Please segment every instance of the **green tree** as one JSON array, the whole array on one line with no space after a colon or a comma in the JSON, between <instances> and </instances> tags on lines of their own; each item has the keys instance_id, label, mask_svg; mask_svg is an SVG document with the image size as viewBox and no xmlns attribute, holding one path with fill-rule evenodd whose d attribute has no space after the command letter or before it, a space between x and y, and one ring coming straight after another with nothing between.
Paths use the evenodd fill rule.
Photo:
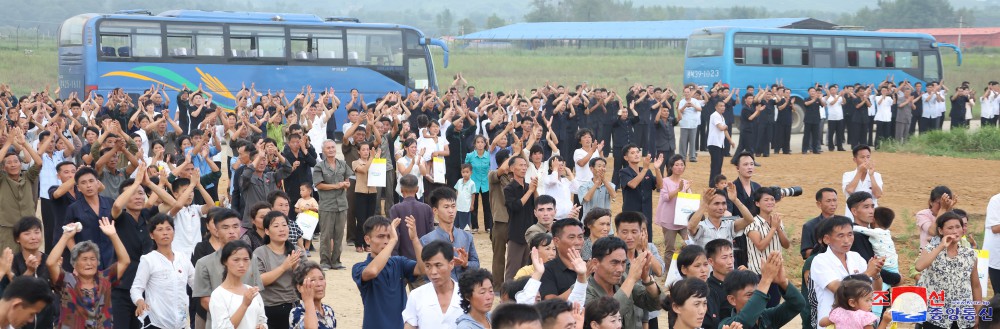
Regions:
<instances>
[{"instance_id":1,"label":"green tree","mask_svg":"<svg viewBox=\"0 0 1000 329\"><path fill-rule=\"evenodd\" d=\"M450 34L450 31L454 21L454 17L450 9L446 9L439 13L436 17L436 24L438 28L438 35L446 35Z\"/></svg>"},{"instance_id":2,"label":"green tree","mask_svg":"<svg viewBox=\"0 0 1000 329\"><path fill-rule=\"evenodd\" d=\"M466 18L461 20L457 23L459 28L458 34L462 35L471 33L476 32L476 26L475 22L468 18Z\"/></svg>"},{"instance_id":3,"label":"green tree","mask_svg":"<svg viewBox=\"0 0 1000 329\"><path fill-rule=\"evenodd\" d=\"M507 25L507 21L500 17L495 13L493 14L487 18L485 28L490 29L501 27Z\"/></svg>"},{"instance_id":4,"label":"green tree","mask_svg":"<svg viewBox=\"0 0 1000 329\"><path fill-rule=\"evenodd\" d=\"M854 15L844 22L851 25L863 26L871 30L886 28L929 28L958 27L961 18L963 26L971 26L974 21L974 11L964 8L956 11L947 0L896 0L894 1L879 1L876 8L863 8L857 11Z\"/></svg>"},{"instance_id":5,"label":"green tree","mask_svg":"<svg viewBox=\"0 0 1000 329\"><path fill-rule=\"evenodd\" d=\"M566 21L566 18L557 10L556 6L552 5L549 0L532 0L532 5L531 3L532 10L524 16L526 22L543 22Z\"/></svg>"}]
</instances>

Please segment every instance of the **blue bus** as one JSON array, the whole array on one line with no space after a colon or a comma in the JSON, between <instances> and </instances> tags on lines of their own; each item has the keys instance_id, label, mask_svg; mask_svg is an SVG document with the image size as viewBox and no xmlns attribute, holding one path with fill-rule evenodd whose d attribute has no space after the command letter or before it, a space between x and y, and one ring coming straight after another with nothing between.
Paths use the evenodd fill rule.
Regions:
<instances>
[{"instance_id":1,"label":"blue bus","mask_svg":"<svg viewBox=\"0 0 1000 329\"><path fill-rule=\"evenodd\" d=\"M961 52L953 45L937 42L928 34L833 30L781 29L726 27L714 27L694 31L687 39L684 82L707 87L719 81L729 84L731 88L741 88L741 95L747 86L767 86L773 84L780 78L793 95L807 99L807 89L816 83L831 84L879 83L891 74L898 82L906 79L913 83L942 81L942 69L939 47L953 48L958 54L959 66L961 62ZM796 105L793 114L793 131L802 131L803 109ZM737 121L741 106L736 107Z\"/></svg>"},{"instance_id":2,"label":"blue bus","mask_svg":"<svg viewBox=\"0 0 1000 329\"><path fill-rule=\"evenodd\" d=\"M213 101L223 108L233 109L236 103L235 95L244 84L256 83L256 90L260 92L285 90L290 99L308 84L319 90L331 86L344 103L349 102L350 88L356 88L368 103L392 90L405 94L410 91L438 87L429 46L438 46L444 49L444 66L448 64L448 47L442 40L428 38L418 29L402 25L360 23L355 19L336 17L323 18L308 14L291 14L174 10L155 15L145 11L126 11L113 14L81 14L65 20L59 30L58 64L59 83L64 97L72 91L82 95L94 91L104 95L118 87L131 94L139 94L153 84L164 84L173 99L183 87L194 90L203 84L203 90L213 95ZM337 122L345 122L346 111L336 111Z\"/></svg>"}]
</instances>

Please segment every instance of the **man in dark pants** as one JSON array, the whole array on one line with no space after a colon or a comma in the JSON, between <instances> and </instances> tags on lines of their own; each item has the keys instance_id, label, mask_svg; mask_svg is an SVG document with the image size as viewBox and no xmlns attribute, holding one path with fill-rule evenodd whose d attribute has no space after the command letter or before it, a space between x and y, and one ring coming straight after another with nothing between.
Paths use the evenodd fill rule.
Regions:
<instances>
[{"instance_id":1,"label":"man in dark pants","mask_svg":"<svg viewBox=\"0 0 1000 329\"><path fill-rule=\"evenodd\" d=\"M849 109L852 113L850 126L852 131L849 135L849 143L852 148L858 145L867 143L868 132L871 126L868 115L868 108L870 105L870 101L868 97L868 91L862 89L856 93L856 97L854 97L847 103L850 104Z\"/></svg>"},{"instance_id":2,"label":"man in dark pants","mask_svg":"<svg viewBox=\"0 0 1000 329\"><path fill-rule=\"evenodd\" d=\"M651 150L649 142L649 134L655 113L652 113L652 105L656 103L649 91L647 89L639 90L639 96L634 105L634 111L639 120L634 126L635 140L632 142L644 150Z\"/></svg>"},{"instance_id":3,"label":"man in dark pants","mask_svg":"<svg viewBox=\"0 0 1000 329\"><path fill-rule=\"evenodd\" d=\"M760 113L755 128L757 143L755 144L756 148L756 154L765 157L769 157L771 148L771 142L773 138L775 118L775 112L776 100L772 91L766 89L761 91L764 94L756 100L766 105Z\"/></svg>"},{"instance_id":4,"label":"man in dark pants","mask_svg":"<svg viewBox=\"0 0 1000 329\"><path fill-rule=\"evenodd\" d=\"M782 99L777 107L778 115L774 127L774 150L776 154L780 152L784 154L791 154L790 147L790 139L792 124L792 112L794 112L794 105L802 106L802 99L796 96L791 95L789 89L783 87L779 89Z\"/></svg>"},{"instance_id":5,"label":"man in dark pants","mask_svg":"<svg viewBox=\"0 0 1000 329\"><path fill-rule=\"evenodd\" d=\"M617 120L612 125L612 140L614 160L614 170L612 180L615 186L622 187L619 183L619 171L625 166L624 151L624 147L633 143L636 141L635 133L633 126L640 120L635 110L631 109L631 116L628 109L619 109Z\"/></svg>"},{"instance_id":6,"label":"man in dark pants","mask_svg":"<svg viewBox=\"0 0 1000 329\"><path fill-rule=\"evenodd\" d=\"M710 128L708 123L710 119L711 114L714 113L715 104L721 100L719 97L722 86L720 83L714 83L707 100L703 107L703 111L700 111L701 119L701 123L698 127L698 137L697 146L699 151L708 151L707 146L707 136Z\"/></svg>"},{"instance_id":7,"label":"man in dark pants","mask_svg":"<svg viewBox=\"0 0 1000 329\"><path fill-rule=\"evenodd\" d=\"M820 117L821 108L823 101L820 94L813 86L808 89L809 99L804 102L804 127L802 143L802 153L806 154L811 151L815 154L821 154L820 140L822 139L821 128L822 121Z\"/></svg>"},{"instance_id":8,"label":"man in dark pants","mask_svg":"<svg viewBox=\"0 0 1000 329\"><path fill-rule=\"evenodd\" d=\"M913 105L914 108L912 113L912 117L910 125L910 136L914 135L918 130L918 123L922 117L923 111L923 103L920 98L922 93L922 83L918 82L914 84L914 90L910 93L916 100ZM921 130L923 125L920 124Z\"/></svg>"},{"instance_id":9,"label":"man in dark pants","mask_svg":"<svg viewBox=\"0 0 1000 329\"><path fill-rule=\"evenodd\" d=\"M723 84L719 87L720 89L717 94L713 99L717 101L725 104L725 112L722 114L725 121L729 135L732 136L732 127L734 123L734 109L737 104L737 99L739 99L739 90L731 91L728 85ZM728 143L724 143L723 152L726 157L731 156L731 145ZM708 120L704 120L701 122L708 122Z\"/></svg>"},{"instance_id":10,"label":"man in dark pants","mask_svg":"<svg viewBox=\"0 0 1000 329\"><path fill-rule=\"evenodd\" d=\"M733 154L739 154L743 152L747 152L751 154L755 154L756 144L756 133L757 119L766 105L755 102L755 98L751 91L747 91L749 92L743 97L743 101L741 113L740 140L737 148Z\"/></svg>"},{"instance_id":11,"label":"man in dark pants","mask_svg":"<svg viewBox=\"0 0 1000 329\"><path fill-rule=\"evenodd\" d=\"M822 98L827 110L827 126L826 143L828 151L833 151L835 147L839 151L844 151L843 147L844 141L844 126L845 118L844 107L845 101L844 96L844 92L839 92L837 84L827 88L827 95Z\"/></svg>"}]
</instances>

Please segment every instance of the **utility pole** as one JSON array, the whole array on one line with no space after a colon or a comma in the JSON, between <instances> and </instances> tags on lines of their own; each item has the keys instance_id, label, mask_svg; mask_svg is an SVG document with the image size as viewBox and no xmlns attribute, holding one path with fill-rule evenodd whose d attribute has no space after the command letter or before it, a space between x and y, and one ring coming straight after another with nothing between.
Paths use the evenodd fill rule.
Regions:
<instances>
[{"instance_id":1,"label":"utility pole","mask_svg":"<svg viewBox=\"0 0 1000 329\"><path fill-rule=\"evenodd\" d=\"M957 42L957 46L961 51L962 45L962 41L961 43L964 21L964 16L960 16L959 25L958 37Z\"/></svg>"}]
</instances>

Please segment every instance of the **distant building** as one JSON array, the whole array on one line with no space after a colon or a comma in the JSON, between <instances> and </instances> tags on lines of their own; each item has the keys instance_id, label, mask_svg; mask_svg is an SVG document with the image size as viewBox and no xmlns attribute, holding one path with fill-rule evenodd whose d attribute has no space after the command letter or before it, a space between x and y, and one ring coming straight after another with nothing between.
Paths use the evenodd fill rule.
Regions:
<instances>
[{"instance_id":1,"label":"distant building","mask_svg":"<svg viewBox=\"0 0 1000 329\"><path fill-rule=\"evenodd\" d=\"M810 18L774 18L770 19L693 20L602 22L557 22L519 23L468 34L455 38L460 41L468 42L469 47L488 48L495 48L507 46L516 46L530 49L542 47L579 47L638 48L661 48L666 47L683 48L688 36L692 31L708 27L729 26L767 28L810 29L822 29L827 30L837 28L835 24Z\"/></svg>"},{"instance_id":2,"label":"distant building","mask_svg":"<svg viewBox=\"0 0 1000 329\"><path fill-rule=\"evenodd\" d=\"M1000 27L983 27L981 28L941 28L919 29L883 29L879 31L894 32L925 33L933 36L938 42L958 44L959 35L961 35L961 48L976 47L1000 47Z\"/></svg>"}]
</instances>

